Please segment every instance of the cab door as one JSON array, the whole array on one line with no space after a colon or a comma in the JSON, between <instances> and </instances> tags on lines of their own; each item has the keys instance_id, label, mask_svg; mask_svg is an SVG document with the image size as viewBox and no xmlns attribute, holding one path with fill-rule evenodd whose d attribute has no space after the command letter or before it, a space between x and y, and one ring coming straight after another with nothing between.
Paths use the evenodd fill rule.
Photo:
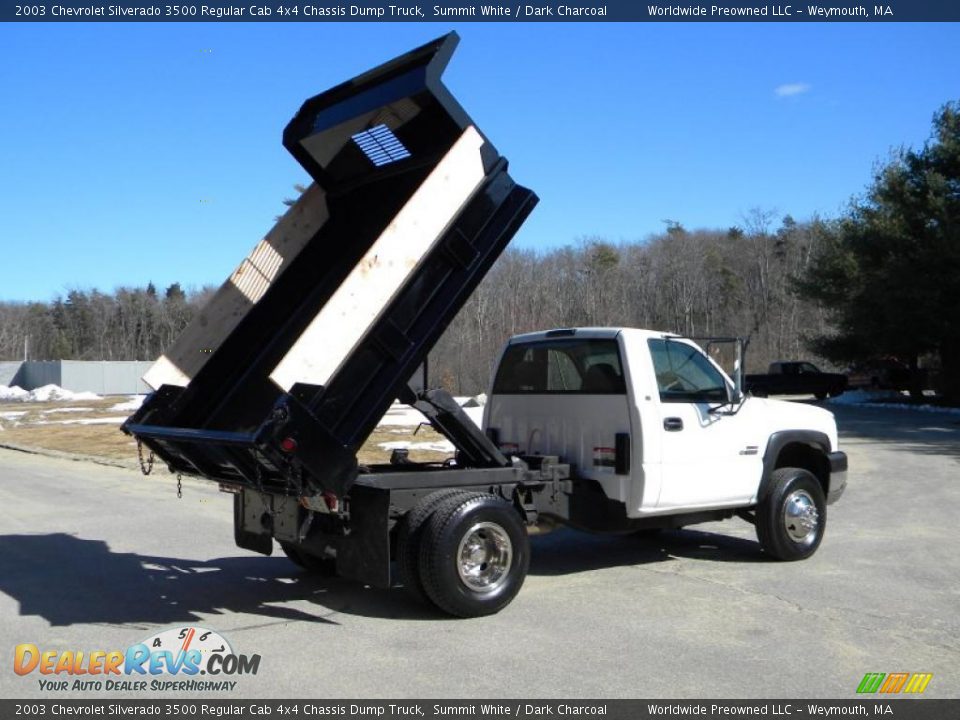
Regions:
<instances>
[{"instance_id":1,"label":"cab door","mask_svg":"<svg viewBox=\"0 0 960 720\"><path fill-rule=\"evenodd\" d=\"M657 509L705 507L742 504L750 500L755 493L762 468L760 441L755 432L746 407L734 414L725 404L728 400L729 382L716 366L692 342L671 338L657 338L648 340L660 397L661 486Z\"/></svg>"}]
</instances>

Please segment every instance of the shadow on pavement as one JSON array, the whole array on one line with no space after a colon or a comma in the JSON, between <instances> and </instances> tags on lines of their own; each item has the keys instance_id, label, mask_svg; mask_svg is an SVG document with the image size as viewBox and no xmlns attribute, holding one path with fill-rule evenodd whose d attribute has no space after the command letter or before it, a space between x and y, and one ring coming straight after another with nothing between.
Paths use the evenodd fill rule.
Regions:
<instances>
[{"instance_id":1,"label":"shadow on pavement","mask_svg":"<svg viewBox=\"0 0 960 720\"><path fill-rule=\"evenodd\" d=\"M289 621L302 621L337 625L336 614L411 620L435 620L447 617L426 604L417 601L400 587L377 589L344 579L314 577L282 557L238 556L205 561L115 552L103 541L82 539L63 533L29 535L0 535L0 591L18 601L20 616L39 616L54 626L98 623L159 625L208 620L212 614L242 613ZM750 562L764 560L757 543L736 538L691 530L665 532L655 538L593 535L560 529L549 535L533 538L531 575L558 575L613 567L669 561L673 557L692 557L711 561ZM287 604L298 601L310 604L296 609Z\"/></svg>"},{"instance_id":2,"label":"shadow on pavement","mask_svg":"<svg viewBox=\"0 0 960 720\"><path fill-rule=\"evenodd\" d=\"M756 541L699 530L685 528L681 530L666 530L652 537L637 535L604 535L583 533L567 529L559 529L549 534L531 538L532 552L530 575L561 575L606 568L664 562L680 557L715 562L751 563L768 561Z\"/></svg>"},{"instance_id":3,"label":"shadow on pavement","mask_svg":"<svg viewBox=\"0 0 960 720\"><path fill-rule=\"evenodd\" d=\"M0 591L20 602L20 615L38 615L54 626L88 623L161 625L205 619L211 614L244 613L282 620L337 624L330 616L340 613L413 619L436 619L435 613L409 599L403 591L371 589L347 580L312 577L283 557L239 556L204 561L113 552L104 541L80 539L65 533L38 535L0 535ZM306 601L314 605L306 610L283 606L291 601Z\"/></svg>"}]
</instances>

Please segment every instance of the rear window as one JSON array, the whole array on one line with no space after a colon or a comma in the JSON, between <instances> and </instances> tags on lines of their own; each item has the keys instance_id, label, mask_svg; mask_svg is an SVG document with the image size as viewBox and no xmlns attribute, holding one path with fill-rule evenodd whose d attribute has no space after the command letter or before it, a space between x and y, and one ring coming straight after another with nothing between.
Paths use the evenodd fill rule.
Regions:
<instances>
[{"instance_id":1,"label":"rear window","mask_svg":"<svg viewBox=\"0 0 960 720\"><path fill-rule=\"evenodd\" d=\"M505 352L494 382L493 392L499 394L626 394L625 385L617 342L613 340L564 339L512 345Z\"/></svg>"}]
</instances>

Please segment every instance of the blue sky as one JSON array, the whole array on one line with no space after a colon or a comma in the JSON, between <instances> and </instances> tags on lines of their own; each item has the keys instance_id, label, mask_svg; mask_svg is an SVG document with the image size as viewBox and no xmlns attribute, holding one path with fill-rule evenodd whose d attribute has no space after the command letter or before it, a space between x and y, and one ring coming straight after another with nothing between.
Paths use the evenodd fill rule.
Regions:
<instances>
[{"instance_id":1,"label":"blue sky","mask_svg":"<svg viewBox=\"0 0 960 720\"><path fill-rule=\"evenodd\" d=\"M947 100L960 99L960 24L465 24L317 23L92 24L0 24L0 300L47 300L71 287L110 289L122 285L219 284L270 226L295 184L308 178L280 143L282 129L304 99L454 27L463 39L444 80L510 163L514 178L538 191L542 202L514 242L520 247L547 248L598 235L613 241L644 239L671 218L688 227L730 227L756 206L800 219L835 214L869 182L872 167L899 144L919 145L928 137L933 112Z\"/></svg>"}]
</instances>

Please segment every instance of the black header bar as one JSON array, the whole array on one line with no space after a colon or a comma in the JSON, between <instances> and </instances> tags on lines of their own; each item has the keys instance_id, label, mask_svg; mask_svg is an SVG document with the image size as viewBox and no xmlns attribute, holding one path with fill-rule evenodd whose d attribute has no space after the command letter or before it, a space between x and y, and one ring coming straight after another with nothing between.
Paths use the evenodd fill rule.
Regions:
<instances>
[{"instance_id":1,"label":"black header bar","mask_svg":"<svg viewBox=\"0 0 960 720\"><path fill-rule=\"evenodd\" d=\"M0 0L0 21L107 22L139 21L189 22L311 22L360 21L453 22L485 21L512 22L818 22L822 23L931 22L960 22L960 3L950 0L888 0L884 2L826 1L769 3L720 0L708 3L672 3L659 0L442 0L245 0L179 0L175 3L144 0L26 0L19 2Z\"/></svg>"}]
</instances>

